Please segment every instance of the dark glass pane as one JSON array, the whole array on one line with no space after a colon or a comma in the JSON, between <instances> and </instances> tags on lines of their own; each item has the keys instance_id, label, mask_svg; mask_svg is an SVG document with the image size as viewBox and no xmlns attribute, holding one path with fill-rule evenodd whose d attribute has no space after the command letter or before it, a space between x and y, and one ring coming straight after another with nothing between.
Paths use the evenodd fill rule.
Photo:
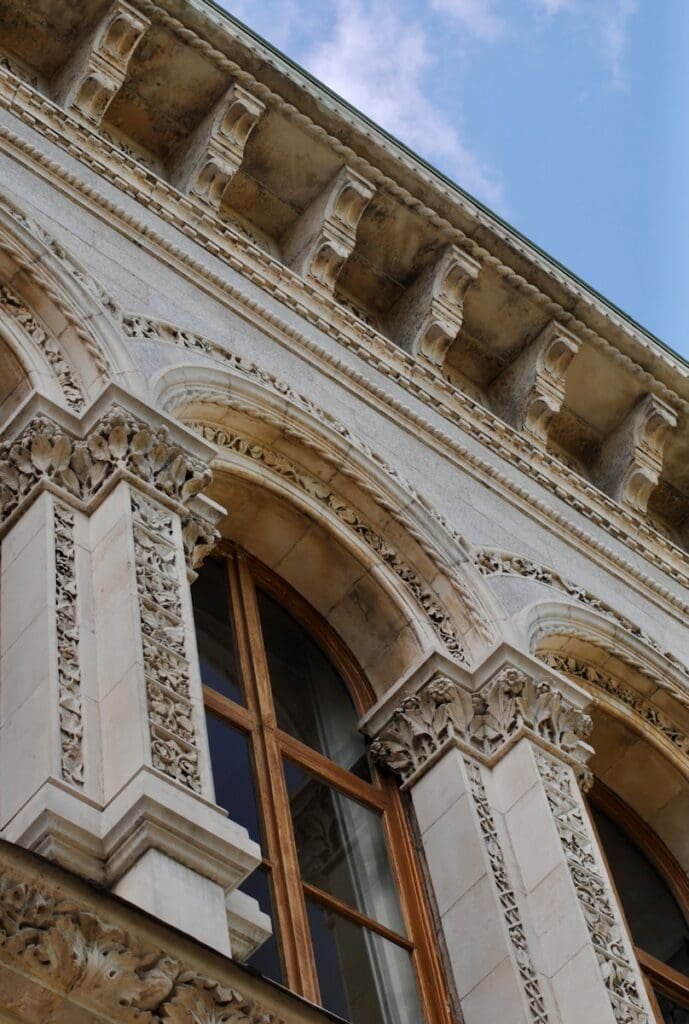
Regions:
<instances>
[{"instance_id":1,"label":"dark glass pane","mask_svg":"<svg viewBox=\"0 0 689 1024\"><path fill-rule=\"evenodd\" d=\"M659 992L656 992L658 1003L661 1011L664 1024L689 1024L689 1009L685 1006L680 1005L672 998Z\"/></svg>"},{"instance_id":2,"label":"dark glass pane","mask_svg":"<svg viewBox=\"0 0 689 1024\"><path fill-rule=\"evenodd\" d=\"M212 770L217 803L228 811L230 819L246 827L252 839L260 842L260 836L257 801L254 787L250 743L245 735L214 714L207 711L206 715Z\"/></svg>"},{"instance_id":3,"label":"dark glass pane","mask_svg":"<svg viewBox=\"0 0 689 1024\"><path fill-rule=\"evenodd\" d=\"M424 1018L420 1003L416 979L410 955L405 949L307 898L306 903L323 1006L354 1024L419 1024Z\"/></svg>"},{"instance_id":4,"label":"dark glass pane","mask_svg":"<svg viewBox=\"0 0 689 1024\"><path fill-rule=\"evenodd\" d=\"M681 910L666 881L644 854L613 821L600 811L594 808L593 814L605 852L635 944L639 947L680 972L689 974L689 929Z\"/></svg>"},{"instance_id":5,"label":"dark glass pane","mask_svg":"<svg viewBox=\"0 0 689 1024\"><path fill-rule=\"evenodd\" d=\"M258 901L261 909L270 916L273 926L273 935L255 952L245 962L266 977L283 984L283 972L279 952L277 935L276 931L277 921L274 911L274 903L269 869L261 867L252 873L249 877L241 886L241 890Z\"/></svg>"},{"instance_id":6,"label":"dark glass pane","mask_svg":"<svg viewBox=\"0 0 689 1024\"><path fill-rule=\"evenodd\" d=\"M202 682L235 702L244 703L242 687L237 658L226 563L208 560L201 569L198 578L191 588Z\"/></svg>"},{"instance_id":7,"label":"dark glass pane","mask_svg":"<svg viewBox=\"0 0 689 1024\"><path fill-rule=\"evenodd\" d=\"M386 842L380 815L311 775L290 761L285 760L285 769L299 862L303 880L329 893L400 934L406 934L395 883L390 866Z\"/></svg>"},{"instance_id":8,"label":"dark glass pane","mask_svg":"<svg viewBox=\"0 0 689 1024\"><path fill-rule=\"evenodd\" d=\"M357 727L357 714L346 685L328 658L303 627L272 598L259 589L258 600L264 641L278 724L282 730L363 778L370 779L364 740Z\"/></svg>"}]
</instances>

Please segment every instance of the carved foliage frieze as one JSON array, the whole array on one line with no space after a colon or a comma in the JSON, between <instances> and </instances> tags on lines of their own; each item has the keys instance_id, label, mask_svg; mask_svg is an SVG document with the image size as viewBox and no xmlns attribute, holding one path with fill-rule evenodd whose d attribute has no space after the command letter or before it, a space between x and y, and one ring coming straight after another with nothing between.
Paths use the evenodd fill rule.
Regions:
<instances>
[{"instance_id":1,"label":"carved foliage frieze","mask_svg":"<svg viewBox=\"0 0 689 1024\"><path fill-rule=\"evenodd\" d=\"M658 643L637 625L581 586L550 569L521 556L495 550L481 549L474 554L474 564L483 576L505 575L518 576L538 582L554 588L572 598L581 604L601 614L614 622L626 632L641 641L650 648L660 654L678 670L687 675L687 668L669 652L663 650Z\"/></svg>"},{"instance_id":2,"label":"carved foliage frieze","mask_svg":"<svg viewBox=\"0 0 689 1024\"><path fill-rule=\"evenodd\" d=\"M438 675L416 695L405 698L371 747L372 757L394 770L406 784L450 743L457 743L474 755L478 753L486 760L495 759L515 736L527 732L568 755L576 756L577 749L590 733L591 719L577 709L547 682L534 679L517 668L505 667L478 692L469 692L446 677Z\"/></svg>"},{"instance_id":3,"label":"carved foliage frieze","mask_svg":"<svg viewBox=\"0 0 689 1024\"><path fill-rule=\"evenodd\" d=\"M517 899L509 878L502 847L481 775L480 765L474 759L464 758L484 846L487 853L493 880L504 917L507 930L531 1018L534 1024L548 1024L549 1020L540 984L534 968Z\"/></svg>"},{"instance_id":4,"label":"carved foliage frieze","mask_svg":"<svg viewBox=\"0 0 689 1024\"><path fill-rule=\"evenodd\" d=\"M190 456L171 440L166 427L151 428L122 409L113 405L84 439L73 437L46 416L37 416L17 439L0 446L0 525L28 498L39 484L49 481L67 494L87 503L118 470L124 471L154 487L169 498L182 503L204 489L210 481L210 472L201 461Z\"/></svg>"},{"instance_id":5,"label":"carved foliage frieze","mask_svg":"<svg viewBox=\"0 0 689 1024\"><path fill-rule=\"evenodd\" d=\"M201 792L197 739L190 693L190 671L187 653L181 591L172 513L137 494L131 494L136 574L141 624L152 760L153 766L194 791Z\"/></svg>"},{"instance_id":6,"label":"carved foliage frieze","mask_svg":"<svg viewBox=\"0 0 689 1024\"><path fill-rule=\"evenodd\" d=\"M173 956L141 940L124 929L103 919L90 906L4 871L0 876L0 962L30 978L48 992L67 998L75 1004L89 1006L112 1021L146 1024L264 1024L284 1024L283 1020L238 990L200 973Z\"/></svg>"},{"instance_id":7,"label":"carved foliage frieze","mask_svg":"<svg viewBox=\"0 0 689 1024\"><path fill-rule=\"evenodd\" d=\"M0 308L10 319L14 321L39 349L51 367L68 406L73 410L79 412L84 408L84 394L79 380L65 359L58 341L40 325L33 314L21 299L5 284L0 284Z\"/></svg>"},{"instance_id":8,"label":"carved foliage frieze","mask_svg":"<svg viewBox=\"0 0 689 1024\"><path fill-rule=\"evenodd\" d=\"M585 662L570 656L553 651L542 651L537 654L538 658L550 667L564 674L580 680L593 690L602 690L618 700L633 711L648 725L655 729L683 755L689 757L689 735L666 713L621 680Z\"/></svg>"},{"instance_id":9,"label":"carved foliage frieze","mask_svg":"<svg viewBox=\"0 0 689 1024\"><path fill-rule=\"evenodd\" d=\"M282 455L246 438L202 424L190 424L207 439L226 449L250 459L285 478L324 506L361 539L404 583L424 610L432 628L449 654L458 662L466 662L466 654L450 617L431 590L423 581L418 574L381 535L366 523L358 512L320 481L292 463Z\"/></svg>"},{"instance_id":10,"label":"carved foliage frieze","mask_svg":"<svg viewBox=\"0 0 689 1024\"><path fill-rule=\"evenodd\" d=\"M602 979L608 994L615 1019L620 1024L650 1024L641 991L639 976L624 934L624 927L608 880L596 854L596 843L590 826L584 816L580 793L568 766L540 751L536 755L537 764L564 853L600 968Z\"/></svg>"},{"instance_id":11,"label":"carved foliage frieze","mask_svg":"<svg viewBox=\"0 0 689 1024\"><path fill-rule=\"evenodd\" d=\"M79 628L77 606L74 529L74 511L57 503L54 507L55 565L55 594L58 686L61 766L62 779L81 788L84 783L83 730L83 712L79 655Z\"/></svg>"}]
</instances>

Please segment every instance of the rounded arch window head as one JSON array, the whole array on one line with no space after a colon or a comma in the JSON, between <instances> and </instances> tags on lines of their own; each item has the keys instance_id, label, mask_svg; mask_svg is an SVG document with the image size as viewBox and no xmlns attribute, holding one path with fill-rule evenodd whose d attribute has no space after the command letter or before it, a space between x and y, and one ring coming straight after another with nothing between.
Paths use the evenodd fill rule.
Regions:
<instances>
[{"instance_id":1,"label":"rounded arch window head","mask_svg":"<svg viewBox=\"0 0 689 1024\"><path fill-rule=\"evenodd\" d=\"M426 1019L448 1024L448 1001L428 914L421 898L421 880L393 780L379 776L367 759L365 740L357 728L360 716L376 699L355 661L325 621L280 579L245 554L228 548L221 559L207 561L192 589L216 801L262 845L262 865L241 887L271 917L274 935L257 948L247 948L239 956L261 972L354 1024L417 1024Z\"/></svg>"}]
</instances>

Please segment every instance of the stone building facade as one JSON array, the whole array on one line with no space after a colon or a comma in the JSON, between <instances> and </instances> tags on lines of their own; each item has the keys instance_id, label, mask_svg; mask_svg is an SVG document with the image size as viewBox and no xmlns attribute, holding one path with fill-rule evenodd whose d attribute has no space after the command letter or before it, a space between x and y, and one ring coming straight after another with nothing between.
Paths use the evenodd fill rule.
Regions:
<instances>
[{"instance_id":1,"label":"stone building facade","mask_svg":"<svg viewBox=\"0 0 689 1024\"><path fill-rule=\"evenodd\" d=\"M316 1024L339 1014L355 1024L644 1024L688 1021L689 715L688 645L689 373L681 360L493 215L204 0L0 0L0 1021L29 1023Z\"/></svg>"}]
</instances>

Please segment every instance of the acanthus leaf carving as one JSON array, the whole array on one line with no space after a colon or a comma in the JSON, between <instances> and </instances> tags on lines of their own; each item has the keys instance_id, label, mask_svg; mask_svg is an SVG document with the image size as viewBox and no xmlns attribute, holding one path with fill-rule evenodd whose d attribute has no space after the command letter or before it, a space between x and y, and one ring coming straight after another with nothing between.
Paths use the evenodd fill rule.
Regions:
<instances>
[{"instance_id":1,"label":"acanthus leaf carving","mask_svg":"<svg viewBox=\"0 0 689 1024\"><path fill-rule=\"evenodd\" d=\"M20 298L5 284L0 284L0 307L22 330L41 351L55 375L58 384L69 407L77 413L84 408L84 393L80 382L65 358L58 342L46 329L39 324L35 316Z\"/></svg>"},{"instance_id":2,"label":"acanthus leaf carving","mask_svg":"<svg viewBox=\"0 0 689 1024\"><path fill-rule=\"evenodd\" d=\"M532 959L517 897L509 878L504 854L482 777L480 765L473 759L464 757L473 801L499 900L530 1015L534 1024L548 1024L549 1019L542 990Z\"/></svg>"},{"instance_id":3,"label":"acanthus leaf carving","mask_svg":"<svg viewBox=\"0 0 689 1024\"><path fill-rule=\"evenodd\" d=\"M549 568L538 564L525 557L497 550L480 549L474 553L474 564L483 577L499 575L517 576L550 586L610 620L631 636L639 640L660 655L678 671L684 675L689 676L688 668L670 652L662 649L660 645L640 627L608 604L591 593L581 586Z\"/></svg>"},{"instance_id":4,"label":"acanthus leaf carving","mask_svg":"<svg viewBox=\"0 0 689 1024\"><path fill-rule=\"evenodd\" d=\"M175 502L183 504L202 491L210 483L211 473L202 461L186 454L171 438L165 425L153 428L137 420L122 408L112 406L84 439L75 437L45 415L36 416L17 438L0 446L0 525L28 499L40 484L49 481L65 493L87 504L117 471L126 472L150 485Z\"/></svg>"},{"instance_id":5,"label":"acanthus leaf carving","mask_svg":"<svg viewBox=\"0 0 689 1024\"><path fill-rule=\"evenodd\" d=\"M84 784L83 736L83 714L79 652L79 626L77 616L74 527L74 514L72 510L56 503L54 509L55 564L55 592L59 717L62 778L66 781L80 787Z\"/></svg>"},{"instance_id":6,"label":"acanthus leaf carving","mask_svg":"<svg viewBox=\"0 0 689 1024\"><path fill-rule=\"evenodd\" d=\"M140 614L152 763L154 767L195 792L201 791L198 748L190 688L190 671L187 653L180 581L171 512L132 492L131 499L136 575Z\"/></svg>"},{"instance_id":7,"label":"acanthus leaf carving","mask_svg":"<svg viewBox=\"0 0 689 1024\"><path fill-rule=\"evenodd\" d=\"M470 692L444 676L436 676L418 694L405 698L371 746L371 756L396 772L406 784L450 743L457 743L472 754L489 761L498 756L517 734L529 733L576 760L578 749L590 733L592 719L575 707L547 682L535 680L515 667L504 667L480 691Z\"/></svg>"},{"instance_id":8,"label":"acanthus leaf carving","mask_svg":"<svg viewBox=\"0 0 689 1024\"><path fill-rule=\"evenodd\" d=\"M110 1020L140 1024L262 1024L284 1024L284 1020L235 987L202 974L175 957L95 913L91 906L53 891L46 885L3 871L0 875L0 963L20 972L48 990L74 1000L77 1005L91 1006Z\"/></svg>"},{"instance_id":9,"label":"acanthus leaf carving","mask_svg":"<svg viewBox=\"0 0 689 1024\"><path fill-rule=\"evenodd\" d=\"M361 539L404 583L424 610L432 628L452 658L461 663L467 663L466 654L451 618L431 589L424 582L419 575L380 534L367 524L359 513L318 479L289 461L285 456L247 438L200 423L188 424L206 439L262 465L286 479L324 506Z\"/></svg>"},{"instance_id":10,"label":"acanthus leaf carving","mask_svg":"<svg viewBox=\"0 0 689 1024\"><path fill-rule=\"evenodd\" d=\"M536 752L536 761L575 889L598 961L604 986L607 991L614 1017L618 1024L651 1024L642 993L642 983L629 945L625 938L624 928L612 889L596 852L596 841L582 809L581 797L569 767L541 751Z\"/></svg>"}]
</instances>

